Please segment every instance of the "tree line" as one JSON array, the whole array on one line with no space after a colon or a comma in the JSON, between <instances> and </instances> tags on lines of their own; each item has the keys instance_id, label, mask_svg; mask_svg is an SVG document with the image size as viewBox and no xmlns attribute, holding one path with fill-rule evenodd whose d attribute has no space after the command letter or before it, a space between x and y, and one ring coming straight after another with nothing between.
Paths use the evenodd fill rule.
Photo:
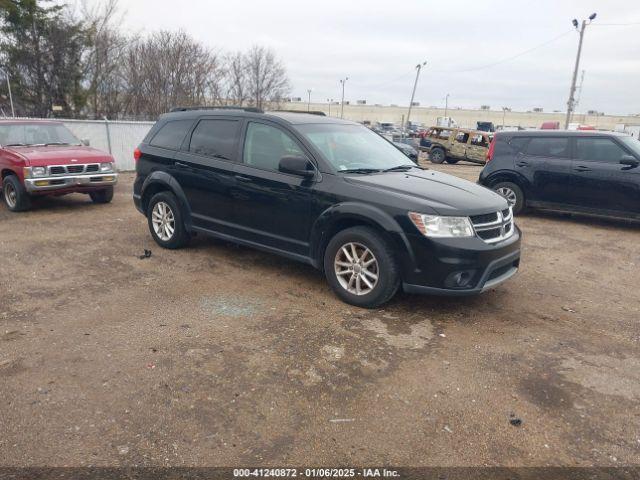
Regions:
<instances>
[{"instance_id":1,"label":"tree line","mask_svg":"<svg viewBox=\"0 0 640 480\"><path fill-rule=\"evenodd\" d=\"M271 49L256 45L245 51L223 53L204 45L183 31L157 31L141 37L124 33L120 27L122 17L117 0L105 0L100 3L81 3L74 7L49 0L0 0L0 117L11 113L6 80L8 74L17 116L111 119L152 119L176 106L215 105L237 105L264 108L279 104L290 91L290 84L284 64Z\"/></svg>"}]
</instances>

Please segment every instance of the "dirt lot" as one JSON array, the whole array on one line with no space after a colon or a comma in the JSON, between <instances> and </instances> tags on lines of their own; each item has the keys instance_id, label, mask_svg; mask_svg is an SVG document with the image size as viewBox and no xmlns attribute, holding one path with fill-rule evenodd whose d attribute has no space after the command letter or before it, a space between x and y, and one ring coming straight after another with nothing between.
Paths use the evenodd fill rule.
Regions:
<instances>
[{"instance_id":1,"label":"dirt lot","mask_svg":"<svg viewBox=\"0 0 640 480\"><path fill-rule=\"evenodd\" d=\"M438 466L489 465L619 465L640 463L640 226L547 214L528 214L518 219L524 233L522 271L513 280L479 297L459 299L399 295L383 310L361 310L340 302L331 292L320 273L305 265L203 237L196 238L190 248L179 251L163 251L152 242L144 219L133 207L131 197L132 175L123 175L112 205L96 206L80 195L37 202L33 211L14 215L0 205L0 465L359 465ZM479 167L447 164L439 169L476 180ZM150 259L139 259L145 248L154 251Z\"/></svg>"}]
</instances>

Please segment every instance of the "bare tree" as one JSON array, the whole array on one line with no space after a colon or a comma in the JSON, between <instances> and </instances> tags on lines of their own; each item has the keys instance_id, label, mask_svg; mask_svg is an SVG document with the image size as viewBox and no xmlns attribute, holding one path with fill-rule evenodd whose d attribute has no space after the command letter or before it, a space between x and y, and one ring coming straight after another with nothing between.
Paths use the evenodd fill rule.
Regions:
<instances>
[{"instance_id":1,"label":"bare tree","mask_svg":"<svg viewBox=\"0 0 640 480\"><path fill-rule=\"evenodd\" d=\"M258 108L264 108L269 104L279 104L290 91L290 84L284 66L271 49L259 46L253 46L247 53L245 57L247 77L247 82L248 92L251 98L251 103Z\"/></svg>"}]
</instances>

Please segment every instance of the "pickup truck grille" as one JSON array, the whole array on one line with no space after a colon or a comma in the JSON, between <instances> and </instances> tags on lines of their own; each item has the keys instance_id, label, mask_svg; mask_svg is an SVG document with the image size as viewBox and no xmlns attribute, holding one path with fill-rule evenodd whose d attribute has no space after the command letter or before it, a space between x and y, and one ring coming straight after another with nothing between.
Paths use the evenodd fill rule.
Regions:
<instances>
[{"instance_id":1,"label":"pickup truck grille","mask_svg":"<svg viewBox=\"0 0 640 480\"><path fill-rule=\"evenodd\" d=\"M50 166L49 169L49 174L53 176L58 175L78 174L99 172L100 168L100 165L96 163L97 164L78 164L72 165Z\"/></svg>"},{"instance_id":2,"label":"pickup truck grille","mask_svg":"<svg viewBox=\"0 0 640 480\"><path fill-rule=\"evenodd\" d=\"M481 239L488 243L496 243L510 237L515 232L512 209L510 208L494 213L471 216L470 218L476 233Z\"/></svg>"}]
</instances>

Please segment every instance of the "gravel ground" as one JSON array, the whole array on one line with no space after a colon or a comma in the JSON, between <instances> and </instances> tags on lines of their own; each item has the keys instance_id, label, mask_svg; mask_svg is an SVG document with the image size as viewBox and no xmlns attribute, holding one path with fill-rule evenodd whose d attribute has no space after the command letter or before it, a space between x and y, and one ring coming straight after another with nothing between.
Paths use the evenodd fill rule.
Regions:
<instances>
[{"instance_id":1,"label":"gravel ground","mask_svg":"<svg viewBox=\"0 0 640 480\"><path fill-rule=\"evenodd\" d=\"M521 271L513 280L479 297L455 299L400 294L382 310L363 310L341 303L331 292L320 273L296 262L199 236L187 250L163 251L152 242L145 220L134 208L131 200L132 174L123 174L112 205L94 206L81 194L39 201L29 213L13 214L0 205L0 466L156 465L207 466L271 465L522 466L608 466L640 464L640 238L638 225L548 214L526 214L517 220L524 233ZM437 168L475 181L480 168L468 165L442 166ZM139 259L145 249L153 250L151 258Z\"/></svg>"}]
</instances>

